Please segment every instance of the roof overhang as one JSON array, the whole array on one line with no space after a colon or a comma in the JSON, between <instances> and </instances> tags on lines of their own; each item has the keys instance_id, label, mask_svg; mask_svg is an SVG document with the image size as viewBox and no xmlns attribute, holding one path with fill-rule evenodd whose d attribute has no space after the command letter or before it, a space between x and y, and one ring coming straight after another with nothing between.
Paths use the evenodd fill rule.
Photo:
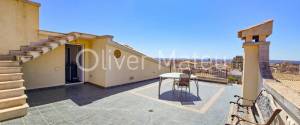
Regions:
<instances>
[{"instance_id":1,"label":"roof overhang","mask_svg":"<svg viewBox=\"0 0 300 125\"><path fill-rule=\"evenodd\" d=\"M100 35L102 36L98 35L88 34L89 33L74 32L66 33L56 32L44 30L39 30L39 34L50 36L61 36L69 34L75 34L79 36L79 38L86 39L93 39L104 38L108 38L113 39L113 36L111 35Z\"/></svg>"},{"instance_id":2,"label":"roof overhang","mask_svg":"<svg viewBox=\"0 0 300 125\"><path fill-rule=\"evenodd\" d=\"M238 32L238 38L240 38L244 40L246 37L247 36L254 36L265 35L267 37L272 34L273 22L273 20L268 20L260 24L252 26L248 28L242 30Z\"/></svg>"},{"instance_id":3,"label":"roof overhang","mask_svg":"<svg viewBox=\"0 0 300 125\"><path fill-rule=\"evenodd\" d=\"M36 2L34 2L30 0L24 0L22 1L31 5L33 5L39 7L41 6L41 4Z\"/></svg>"}]
</instances>

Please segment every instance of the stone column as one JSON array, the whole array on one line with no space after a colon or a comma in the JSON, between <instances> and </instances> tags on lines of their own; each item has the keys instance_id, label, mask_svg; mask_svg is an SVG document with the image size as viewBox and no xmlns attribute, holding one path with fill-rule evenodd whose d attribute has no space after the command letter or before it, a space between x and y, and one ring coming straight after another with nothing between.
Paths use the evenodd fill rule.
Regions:
<instances>
[{"instance_id":1,"label":"stone column","mask_svg":"<svg viewBox=\"0 0 300 125\"><path fill-rule=\"evenodd\" d=\"M238 33L238 37L244 40L243 49L244 47L243 75L242 80L243 84L242 89L242 95L243 97L248 99L255 100L258 94L262 87L263 81L262 83L263 78L273 77L269 68L269 47L270 43L268 42L267 42L266 38L271 35L272 31L273 24L273 20L270 20L257 25L256 25L240 31ZM244 101L241 103L249 105L253 102Z\"/></svg>"},{"instance_id":2,"label":"stone column","mask_svg":"<svg viewBox=\"0 0 300 125\"><path fill-rule=\"evenodd\" d=\"M250 42L245 42L243 46L244 50L244 61L243 68L242 87L242 96L248 99L254 100L255 99L258 92L257 93L258 89L259 74L258 76L259 68L259 47L256 43ZM251 102L245 101L243 101L243 104L247 104L247 105L251 104Z\"/></svg>"},{"instance_id":3,"label":"stone column","mask_svg":"<svg viewBox=\"0 0 300 125\"><path fill-rule=\"evenodd\" d=\"M259 92L262 88L262 78L271 78L272 76L271 72L269 68L269 48L270 42L258 41L260 42L245 42L243 46L244 50L244 60L243 81L243 97L250 99L255 100ZM244 102L242 103L248 104L248 102Z\"/></svg>"}]
</instances>

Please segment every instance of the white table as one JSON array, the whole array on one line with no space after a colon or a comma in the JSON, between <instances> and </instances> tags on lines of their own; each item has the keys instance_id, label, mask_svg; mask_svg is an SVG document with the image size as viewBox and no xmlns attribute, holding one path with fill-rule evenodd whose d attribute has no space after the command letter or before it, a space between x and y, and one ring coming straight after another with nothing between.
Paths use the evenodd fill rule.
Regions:
<instances>
[{"instance_id":1,"label":"white table","mask_svg":"<svg viewBox=\"0 0 300 125\"><path fill-rule=\"evenodd\" d=\"M172 80L178 79L181 77L179 76L183 73L175 72L171 72L173 73L168 73L162 74L159 76L160 78L158 90L158 97L160 97L160 92L162 81L165 79L174 79ZM190 79L195 81L195 83L197 90L197 95L199 98L199 89L198 80L195 78L198 78L194 75L191 75Z\"/></svg>"}]
</instances>

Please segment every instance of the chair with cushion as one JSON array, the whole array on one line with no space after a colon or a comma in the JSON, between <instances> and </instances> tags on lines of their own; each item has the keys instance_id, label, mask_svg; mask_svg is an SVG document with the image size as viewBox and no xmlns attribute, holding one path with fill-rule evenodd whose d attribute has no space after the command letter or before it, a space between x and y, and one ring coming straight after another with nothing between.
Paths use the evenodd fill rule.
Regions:
<instances>
[{"instance_id":1,"label":"chair with cushion","mask_svg":"<svg viewBox=\"0 0 300 125\"><path fill-rule=\"evenodd\" d=\"M180 74L179 80L174 80L173 88L173 92L175 90L176 86L181 89L181 93L182 92L182 88L185 88L186 90L189 89L189 94L190 92L190 80L191 74L190 70L183 70L183 72L184 73Z\"/></svg>"}]
</instances>

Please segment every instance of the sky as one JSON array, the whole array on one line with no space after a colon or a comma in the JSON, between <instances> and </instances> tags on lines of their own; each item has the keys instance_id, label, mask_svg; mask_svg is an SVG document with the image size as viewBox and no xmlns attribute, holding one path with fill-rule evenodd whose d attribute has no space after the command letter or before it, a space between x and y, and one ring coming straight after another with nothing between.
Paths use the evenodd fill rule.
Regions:
<instances>
[{"instance_id":1,"label":"sky","mask_svg":"<svg viewBox=\"0 0 300 125\"><path fill-rule=\"evenodd\" d=\"M270 56L271 59L282 60L300 60L300 0L253 0L249 1L241 0L32 0L41 3L40 14L40 29L66 33L74 31L99 35L113 35L115 41L122 44L126 44L147 55L153 57L170 57L174 52L177 58L204 58L208 57L213 58L231 58L237 55L243 55L242 43L244 42L237 38L237 31L259 23L269 19L274 19L273 33L267 40L271 41Z\"/></svg>"}]
</instances>

